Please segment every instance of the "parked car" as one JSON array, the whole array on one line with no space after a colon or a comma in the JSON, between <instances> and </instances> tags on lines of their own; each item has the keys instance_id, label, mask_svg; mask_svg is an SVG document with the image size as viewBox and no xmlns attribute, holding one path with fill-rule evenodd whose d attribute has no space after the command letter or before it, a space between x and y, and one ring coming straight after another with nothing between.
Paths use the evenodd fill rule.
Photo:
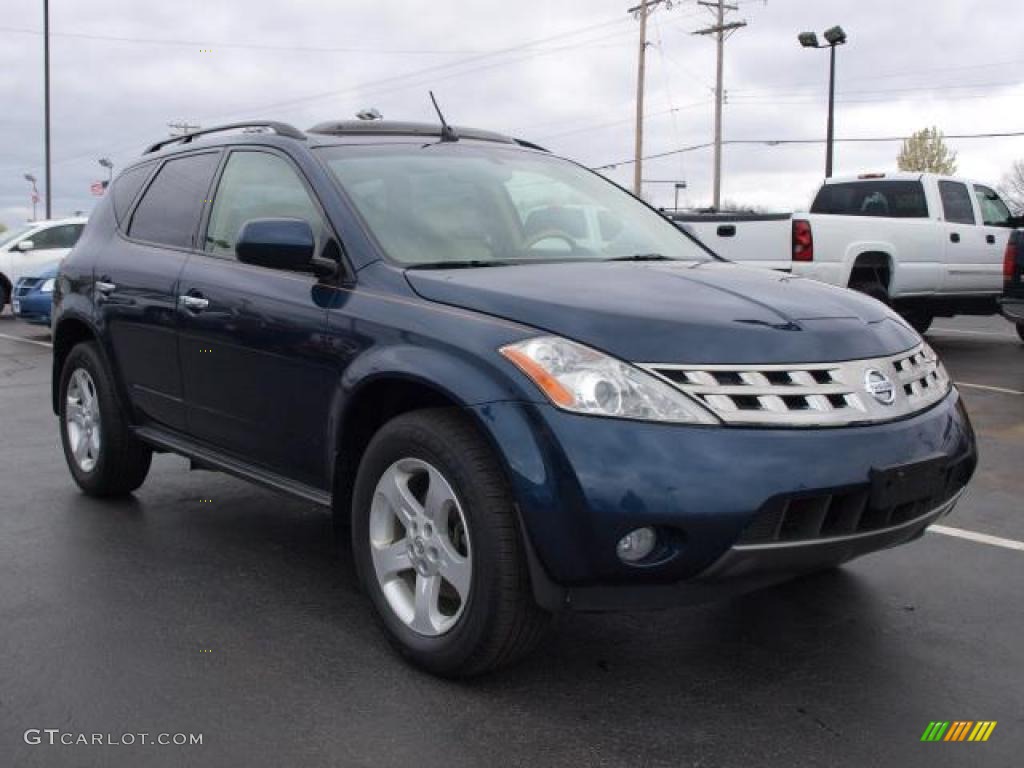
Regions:
<instances>
[{"instance_id":1,"label":"parked car","mask_svg":"<svg viewBox=\"0 0 1024 768\"><path fill-rule=\"evenodd\" d=\"M1004 288L1003 295L1000 301L1002 313L1010 322L1014 323L1019 336L1024 342L1024 230L1016 230L1011 236L1005 249L1003 275L1004 279Z\"/></svg>"},{"instance_id":2,"label":"parked car","mask_svg":"<svg viewBox=\"0 0 1024 768\"><path fill-rule=\"evenodd\" d=\"M35 275L41 270L63 258L77 242L86 222L85 218L76 217L63 219L32 222L22 227L0 235L0 313L11 299L14 285L23 277Z\"/></svg>"},{"instance_id":3,"label":"parked car","mask_svg":"<svg viewBox=\"0 0 1024 768\"><path fill-rule=\"evenodd\" d=\"M487 132L405 122L326 122L304 132L278 122L209 130L157 144L119 175L59 272L54 295L53 404L70 474L85 493L103 498L131 493L145 481L153 451L167 451L332 509L339 533L389 638L404 656L438 675L470 675L510 662L532 648L551 615L561 611L648 608L750 589L913 540L953 508L976 465L975 438L960 396L932 349L889 308L858 293L718 259L653 209L593 172L530 144ZM612 226L584 245L551 215L544 227L526 228L541 206L598 209Z\"/></svg>"},{"instance_id":4,"label":"parked car","mask_svg":"<svg viewBox=\"0 0 1024 768\"><path fill-rule=\"evenodd\" d=\"M50 325L51 315L53 290L58 270L58 265L52 265L47 269L41 270L36 277L24 277L18 280L15 286L12 297L12 310L16 316L30 323Z\"/></svg>"},{"instance_id":5,"label":"parked car","mask_svg":"<svg viewBox=\"0 0 1024 768\"><path fill-rule=\"evenodd\" d=\"M728 214L671 214L676 223L686 226L717 253L740 263L786 270L794 274L861 291L895 307L919 332L926 332L934 317L961 314L997 314L997 299L1002 289L1001 264L1011 230L1021 224L991 187L972 181L924 173L871 173L853 177L827 179L816 194L809 213L788 215Z\"/></svg>"}]
</instances>

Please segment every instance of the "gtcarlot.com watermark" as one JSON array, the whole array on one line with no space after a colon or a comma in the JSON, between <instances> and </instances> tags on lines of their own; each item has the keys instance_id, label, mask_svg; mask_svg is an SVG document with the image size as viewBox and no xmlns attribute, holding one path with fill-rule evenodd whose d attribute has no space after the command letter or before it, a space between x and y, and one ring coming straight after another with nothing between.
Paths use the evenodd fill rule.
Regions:
<instances>
[{"instance_id":1,"label":"gtcarlot.com watermark","mask_svg":"<svg viewBox=\"0 0 1024 768\"><path fill-rule=\"evenodd\" d=\"M172 746L191 746L203 744L203 733L157 733L145 732L99 733L69 732L51 728L43 729L27 729L22 737L27 745L36 745L70 746L75 745L116 746L151 745Z\"/></svg>"}]
</instances>

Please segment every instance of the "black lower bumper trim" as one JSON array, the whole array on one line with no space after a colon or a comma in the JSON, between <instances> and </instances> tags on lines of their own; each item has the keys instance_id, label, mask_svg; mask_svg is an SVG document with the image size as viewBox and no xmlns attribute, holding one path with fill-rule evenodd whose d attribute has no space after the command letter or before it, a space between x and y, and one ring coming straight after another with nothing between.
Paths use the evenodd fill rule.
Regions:
<instances>
[{"instance_id":1,"label":"black lower bumper trim","mask_svg":"<svg viewBox=\"0 0 1024 768\"><path fill-rule=\"evenodd\" d=\"M922 535L927 527L949 513L960 498L962 491L925 514L892 527L849 535L802 541L733 546L710 566L693 579L671 584L624 585L571 588L566 591L565 608L583 611L637 610L663 608L683 604L698 603L740 594L781 582L801 574L829 568L865 554L906 543Z\"/></svg>"}]
</instances>

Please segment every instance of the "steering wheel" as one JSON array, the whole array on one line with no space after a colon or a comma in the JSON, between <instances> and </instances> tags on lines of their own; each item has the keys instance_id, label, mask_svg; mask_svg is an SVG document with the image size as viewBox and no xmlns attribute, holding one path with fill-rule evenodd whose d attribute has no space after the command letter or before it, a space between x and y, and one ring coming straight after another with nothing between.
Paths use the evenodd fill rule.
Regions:
<instances>
[{"instance_id":1,"label":"steering wheel","mask_svg":"<svg viewBox=\"0 0 1024 768\"><path fill-rule=\"evenodd\" d=\"M539 232L528 238L524 243L524 250L530 250L539 243L547 239L558 239L568 243L570 247L570 251L575 252L577 249L577 245L574 239L567 234L561 231L553 229L546 229Z\"/></svg>"}]
</instances>

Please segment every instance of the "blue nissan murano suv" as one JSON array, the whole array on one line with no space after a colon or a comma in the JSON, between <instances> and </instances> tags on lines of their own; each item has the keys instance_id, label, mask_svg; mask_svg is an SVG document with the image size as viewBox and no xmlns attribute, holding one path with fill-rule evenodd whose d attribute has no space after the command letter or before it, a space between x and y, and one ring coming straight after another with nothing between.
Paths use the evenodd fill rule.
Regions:
<instances>
[{"instance_id":1,"label":"blue nissan murano suv","mask_svg":"<svg viewBox=\"0 0 1024 768\"><path fill-rule=\"evenodd\" d=\"M534 646L552 615L565 610L624 610L672 605L755 588L913 540L955 505L976 466L976 442L960 396L932 349L888 307L860 294L777 272L752 270L724 261L646 204L601 176L526 142L483 131L407 122L326 122L304 132L278 122L224 126L157 143L118 176L59 272L54 291L53 404L70 473L85 493L103 498L128 494L144 483L153 451L181 454L199 468L219 470L328 507L387 636L404 656L435 674L465 677L511 662Z\"/></svg>"}]
</instances>

